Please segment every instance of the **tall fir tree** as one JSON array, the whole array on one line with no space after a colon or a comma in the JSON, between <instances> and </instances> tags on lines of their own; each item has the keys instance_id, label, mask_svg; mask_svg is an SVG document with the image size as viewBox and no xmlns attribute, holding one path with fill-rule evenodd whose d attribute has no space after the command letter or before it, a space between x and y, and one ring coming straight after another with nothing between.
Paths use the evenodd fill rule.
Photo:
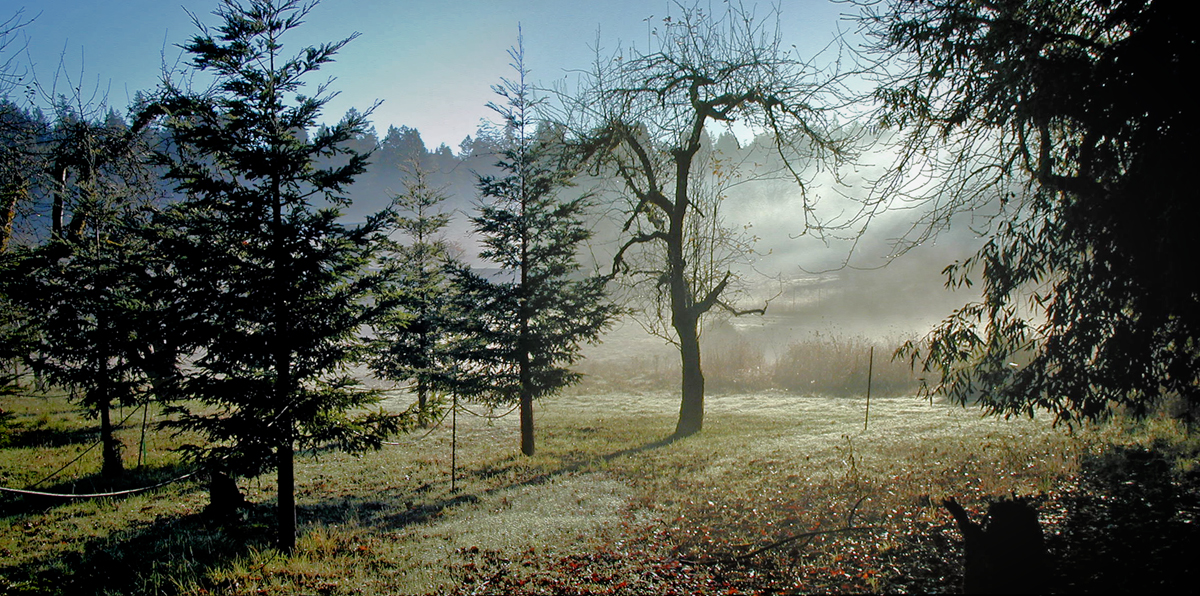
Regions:
<instances>
[{"instance_id":1,"label":"tall fir tree","mask_svg":"<svg viewBox=\"0 0 1200 596\"><path fill-rule=\"evenodd\" d=\"M442 234L452 217L439 207L447 197L439 190L430 186L428 174L416 158L409 163L404 192L393 199L399 214L397 228L408 239L406 244L399 244L384 258L383 263L390 271L389 282L382 287L378 300L396 305L373 328L370 368L380 377L398 382L409 382L417 395L418 422L423 426L429 422L437 391L446 387L450 339L455 330L450 308L452 289L448 272L457 263L451 247Z\"/></svg>"},{"instance_id":2,"label":"tall fir tree","mask_svg":"<svg viewBox=\"0 0 1200 596\"><path fill-rule=\"evenodd\" d=\"M499 266L503 272L491 281L465 271L456 276L475 328L467 343L466 390L494 403L519 403L522 451L526 455L534 455L533 402L578 381L579 375L566 367L580 358L580 342L596 340L618 311L605 297L605 277L580 275L576 252L590 234L583 221L588 195L566 200L559 191L569 186L575 170L572 158L553 129L536 130L533 119L535 103L523 59L523 44L519 37L518 46L509 51L518 78L492 87L505 102L488 104L504 121L507 143L499 153L500 176L479 176L478 187L483 200L473 224L485 247L479 256Z\"/></svg>"},{"instance_id":3,"label":"tall fir tree","mask_svg":"<svg viewBox=\"0 0 1200 596\"><path fill-rule=\"evenodd\" d=\"M183 388L206 407L180 413L174 427L202 432L209 442L190 446L189 453L219 475L251 476L275 469L278 481L278 545L284 552L294 549L296 532L293 461L295 450L333 443L352 450L379 446L381 437L400 428L406 419L381 411L351 416L379 399L349 375L347 366L362 359L359 333L389 305L367 300L382 277L367 270L385 244L394 216L386 211L353 228L339 221L342 209L350 204L343 191L365 167L367 156L346 148L346 143L366 132L368 112L351 112L338 124L317 129L318 116L331 97L322 84L312 96L301 94L304 78L333 60L335 53L355 37L304 49L293 57L284 56L281 37L301 24L316 4L287 0L225 0L214 13L223 23L213 31L196 21L201 31L185 47L196 70L210 73L215 82L210 91L197 94L166 84L161 102L175 149L164 157L171 178L186 198L164 217L169 250L176 256L176 272L189 313L188 343L196 348L192 371Z\"/></svg>"}]
</instances>

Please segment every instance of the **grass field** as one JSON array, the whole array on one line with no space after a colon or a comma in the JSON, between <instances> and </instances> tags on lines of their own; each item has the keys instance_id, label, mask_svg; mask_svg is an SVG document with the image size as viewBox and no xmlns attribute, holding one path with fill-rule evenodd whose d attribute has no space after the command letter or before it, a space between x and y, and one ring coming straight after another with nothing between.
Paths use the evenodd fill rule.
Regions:
<instances>
[{"instance_id":1,"label":"grass field","mask_svg":"<svg viewBox=\"0 0 1200 596\"><path fill-rule=\"evenodd\" d=\"M1198 518L1195 442L1170 420L1067 431L1039 421L982 418L977 412L908 397L873 398L865 427L866 401L860 397L814 397L774 390L721 393L708 398L705 430L696 436L668 443L679 402L670 391L588 390L587 385L537 405L538 456L520 457L515 416L489 420L463 411L457 418L457 485L451 490L451 420L360 457L333 452L306 455L297 464L297 494L302 535L295 553L284 557L272 549L274 477L243 479L239 483L252 505L235 523L218 524L205 519L206 488L193 478L124 498L68 500L4 495L0 501L0 594L42 593L247 594L683 594L955 591L961 580L961 537L939 501L951 495L976 512L991 499L1012 494L1035 497L1059 573L1057 590L1193 588ZM83 420L62 396L6 398L5 408L15 416L0 455L0 486L25 488L87 451L95 439L95 421ZM137 468L142 412L128 412L121 436L129 473L117 485L98 479L100 456L96 448L36 488L52 492L83 493L149 485L183 474L166 435L148 434L142 468ZM783 542L751 557L754 549Z\"/></svg>"}]
</instances>

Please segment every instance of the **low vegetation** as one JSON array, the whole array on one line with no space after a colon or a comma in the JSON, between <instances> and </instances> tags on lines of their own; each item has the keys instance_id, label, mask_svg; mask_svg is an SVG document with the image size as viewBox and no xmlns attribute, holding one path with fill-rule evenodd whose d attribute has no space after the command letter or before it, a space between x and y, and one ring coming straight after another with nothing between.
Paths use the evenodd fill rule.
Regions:
<instances>
[{"instance_id":1,"label":"low vegetation","mask_svg":"<svg viewBox=\"0 0 1200 596\"><path fill-rule=\"evenodd\" d=\"M717 322L701 337L704 348L703 367L707 388L718 393L776 390L798 395L839 397L866 396L869 384L873 397L894 397L916 394L921 382L906 360L892 358L896 350L908 337L871 338L863 336L846 336L832 331L812 331L788 343L774 354L756 333L742 333L726 322ZM671 390L678 387L680 376L679 356L660 340L652 337L635 339L622 337L619 348L594 348L580 367L587 375L580 390L584 392L615 390ZM617 333L637 334L638 329L626 328Z\"/></svg>"},{"instance_id":2,"label":"low vegetation","mask_svg":"<svg viewBox=\"0 0 1200 596\"><path fill-rule=\"evenodd\" d=\"M271 476L241 480L249 504L236 519L219 522L205 516L206 488L194 478L121 498L67 500L7 494L0 503L0 593L359 594L577 594L956 591L961 581L961 536L940 501L952 495L978 516L988 500L1015 494L1035 499L1057 571L1054 589L1185 589L1195 581L1199 443L1170 418L1068 430L1040 421L981 418L978 412L907 397L872 399L868 420L862 398L812 397L779 391L729 392L709 398L709 423L701 434L668 443L678 403L671 391L573 392L545 402L539 410L540 448L535 458L518 455L516 416L493 419L471 408L423 433L358 457L330 451L305 454L297 463L297 496L301 534L294 553L282 556L271 542L275 488ZM64 493L100 492L153 484L186 474L171 450L181 439L148 432L144 455L140 448L142 411L124 411L119 433L129 474L119 481L102 481L94 421L81 418L62 396L22 396L5 402L14 417L0 458L0 485ZM457 434L457 469L451 486L451 433ZM399 395L389 405L404 408L410 396Z\"/></svg>"}]
</instances>

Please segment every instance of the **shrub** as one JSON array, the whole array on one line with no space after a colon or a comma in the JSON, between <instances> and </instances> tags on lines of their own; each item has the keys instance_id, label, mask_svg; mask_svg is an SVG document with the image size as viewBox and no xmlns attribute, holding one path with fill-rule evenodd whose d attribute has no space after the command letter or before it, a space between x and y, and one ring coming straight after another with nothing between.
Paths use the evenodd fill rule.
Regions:
<instances>
[{"instance_id":1,"label":"shrub","mask_svg":"<svg viewBox=\"0 0 1200 596\"><path fill-rule=\"evenodd\" d=\"M813 395L851 396L866 394L870 371L872 396L897 396L916 391L919 383L907 362L891 359L898 341L874 341L861 336L847 338L815 332L810 339L791 343L787 350L774 362L770 383L777 388L792 392ZM871 348L874 347L874 365L870 364Z\"/></svg>"}]
</instances>

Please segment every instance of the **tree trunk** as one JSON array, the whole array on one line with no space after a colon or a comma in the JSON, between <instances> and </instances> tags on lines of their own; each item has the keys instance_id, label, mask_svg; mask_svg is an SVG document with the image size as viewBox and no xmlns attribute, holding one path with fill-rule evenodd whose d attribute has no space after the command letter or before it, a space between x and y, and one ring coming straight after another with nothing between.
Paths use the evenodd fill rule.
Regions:
<instances>
[{"instance_id":1,"label":"tree trunk","mask_svg":"<svg viewBox=\"0 0 1200 596\"><path fill-rule=\"evenodd\" d=\"M533 414L533 402L532 397L528 392L523 390L520 399L520 416L521 450L524 456L533 456L535 452L534 427Z\"/></svg>"},{"instance_id":2,"label":"tree trunk","mask_svg":"<svg viewBox=\"0 0 1200 596\"><path fill-rule=\"evenodd\" d=\"M417 383L418 405L418 412L417 417L419 426L423 428L428 427L427 404L427 388L424 381L418 380Z\"/></svg>"},{"instance_id":3,"label":"tree trunk","mask_svg":"<svg viewBox=\"0 0 1200 596\"><path fill-rule=\"evenodd\" d=\"M102 342L100 347L99 374L97 379L95 406L98 408L101 426L102 458L102 476L106 478L113 478L120 477L123 473L123 463L121 457L121 446L115 437L111 417L111 397L109 391L109 375L108 346L106 341L107 337L106 320L102 317L98 322Z\"/></svg>"},{"instance_id":4,"label":"tree trunk","mask_svg":"<svg viewBox=\"0 0 1200 596\"><path fill-rule=\"evenodd\" d=\"M687 214L691 205L688 194L692 160L700 147L699 140L706 114L700 112L693 123L691 136L686 146L672 152L676 167L673 210L668 214L670 219L666 241L672 318L672 325L678 335L682 369L682 394L679 418L674 436L678 438L693 435L702 429L704 410L704 380L701 367L699 336L698 330L700 317L707 308L697 303L692 285L687 277L687 263L684 255Z\"/></svg>"},{"instance_id":5,"label":"tree trunk","mask_svg":"<svg viewBox=\"0 0 1200 596\"><path fill-rule=\"evenodd\" d=\"M682 371L682 396L678 422L675 437L685 437L699 432L702 428L704 412L704 378L702 373L700 345L697 332L698 320L689 318L681 323L676 323L676 330L679 336Z\"/></svg>"},{"instance_id":6,"label":"tree trunk","mask_svg":"<svg viewBox=\"0 0 1200 596\"><path fill-rule=\"evenodd\" d=\"M417 415L418 425L423 428L428 427L428 395L429 389L425 377L426 372L422 371L417 377L418 414ZM418 333L418 353L423 359L427 358L432 349L428 335L424 328L424 321L428 318L427 310L423 306L419 310L419 315L422 327ZM429 370L430 362L421 362L422 369Z\"/></svg>"},{"instance_id":7,"label":"tree trunk","mask_svg":"<svg viewBox=\"0 0 1200 596\"><path fill-rule=\"evenodd\" d=\"M526 456L533 456L535 452L532 382L528 328L529 317L526 311L524 299L522 299L518 354L519 397L521 448L522 454ZM524 269L522 273L524 279Z\"/></svg>"},{"instance_id":8,"label":"tree trunk","mask_svg":"<svg viewBox=\"0 0 1200 596\"><path fill-rule=\"evenodd\" d=\"M294 550L296 543L296 532L297 526L294 487L294 450L289 437L280 443L277 453L278 505L277 513L278 535L278 547L281 552L289 553Z\"/></svg>"},{"instance_id":9,"label":"tree trunk","mask_svg":"<svg viewBox=\"0 0 1200 596\"><path fill-rule=\"evenodd\" d=\"M63 231L65 212L65 200L68 170L65 166L57 165L55 173L55 187L52 192L52 208L51 215L52 237L58 239L64 239Z\"/></svg>"},{"instance_id":10,"label":"tree trunk","mask_svg":"<svg viewBox=\"0 0 1200 596\"><path fill-rule=\"evenodd\" d=\"M292 341L290 328L291 314L287 299L292 280L287 276L292 264L290 256L285 247L283 216L283 201L280 178L277 172L272 178L272 261L271 265L274 288L274 334L275 400L278 428L277 463L277 482L278 496L277 505L278 549L285 554L294 551L296 540L296 519L294 485L294 442L295 426L289 407L294 395L293 380L291 374ZM271 68L274 69L273 54Z\"/></svg>"},{"instance_id":11,"label":"tree trunk","mask_svg":"<svg viewBox=\"0 0 1200 596\"><path fill-rule=\"evenodd\" d=\"M535 452L534 423L533 416L533 397L530 387L532 381L530 371L530 360L525 338L525 326L523 323L521 340L522 346L519 358L519 377L520 381L519 398L521 445L521 451L526 456L533 456Z\"/></svg>"},{"instance_id":12,"label":"tree trunk","mask_svg":"<svg viewBox=\"0 0 1200 596\"><path fill-rule=\"evenodd\" d=\"M27 191L24 185L16 184L7 184L0 192L4 202L0 207L0 254L5 253L12 236L17 204L19 200L27 196Z\"/></svg>"},{"instance_id":13,"label":"tree trunk","mask_svg":"<svg viewBox=\"0 0 1200 596\"><path fill-rule=\"evenodd\" d=\"M530 311L529 302L531 292L529 270L532 265L529 253L529 239L525 230L521 233L520 260L520 296L518 304L519 333L518 337L519 395L521 438L521 452L528 457L534 456L535 450L532 392L531 355L530 326L533 316ZM525 190L525 175L520 177L521 189L521 219L525 218L529 198ZM521 152L525 152L523 143Z\"/></svg>"},{"instance_id":14,"label":"tree trunk","mask_svg":"<svg viewBox=\"0 0 1200 596\"><path fill-rule=\"evenodd\" d=\"M97 404L101 426L101 438L103 455L102 476L106 478L113 478L120 477L124 471L121 453L121 443L115 438L111 417L111 405L107 395L102 395Z\"/></svg>"}]
</instances>

